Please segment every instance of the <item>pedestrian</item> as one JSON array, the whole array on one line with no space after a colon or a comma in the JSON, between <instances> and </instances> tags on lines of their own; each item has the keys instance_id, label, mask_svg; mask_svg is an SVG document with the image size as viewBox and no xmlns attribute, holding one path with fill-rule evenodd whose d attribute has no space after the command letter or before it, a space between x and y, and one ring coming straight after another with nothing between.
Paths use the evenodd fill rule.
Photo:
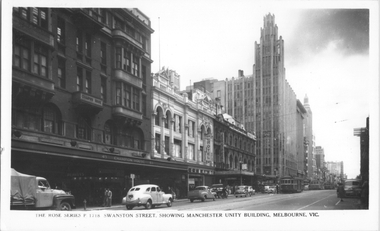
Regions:
<instances>
[{"instance_id":1,"label":"pedestrian","mask_svg":"<svg viewBox=\"0 0 380 231\"><path fill-rule=\"evenodd\" d=\"M361 188L361 192L360 199L361 205L364 209L368 209L369 197L369 188L368 181L365 181L362 186Z\"/></svg>"},{"instance_id":2,"label":"pedestrian","mask_svg":"<svg viewBox=\"0 0 380 231\"><path fill-rule=\"evenodd\" d=\"M102 206L105 207L106 207L108 203L107 196L108 198L107 194L108 194L107 188L104 188L103 197L103 202Z\"/></svg>"},{"instance_id":3,"label":"pedestrian","mask_svg":"<svg viewBox=\"0 0 380 231\"><path fill-rule=\"evenodd\" d=\"M112 205L112 192L109 188L108 191L107 195L108 197L107 196L108 200L108 207L111 207Z\"/></svg>"},{"instance_id":4,"label":"pedestrian","mask_svg":"<svg viewBox=\"0 0 380 231\"><path fill-rule=\"evenodd\" d=\"M279 186L280 185L276 184L276 192L278 195L279 191Z\"/></svg>"},{"instance_id":5,"label":"pedestrian","mask_svg":"<svg viewBox=\"0 0 380 231\"><path fill-rule=\"evenodd\" d=\"M340 201L343 202L343 198L345 193L343 183L339 183L338 186L337 190L338 198L340 198Z\"/></svg>"}]
</instances>

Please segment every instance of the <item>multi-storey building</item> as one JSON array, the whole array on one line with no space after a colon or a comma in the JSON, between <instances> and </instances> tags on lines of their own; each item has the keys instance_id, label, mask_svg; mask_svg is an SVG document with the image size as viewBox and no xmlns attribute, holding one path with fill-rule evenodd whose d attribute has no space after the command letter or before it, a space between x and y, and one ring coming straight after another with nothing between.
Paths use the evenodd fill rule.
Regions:
<instances>
[{"instance_id":1,"label":"multi-storey building","mask_svg":"<svg viewBox=\"0 0 380 231\"><path fill-rule=\"evenodd\" d=\"M153 32L149 18L137 9L77 8L73 9L49 8L20 8L13 8L12 126L12 143L11 166L22 173L44 176L55 186L70 190L74 194L79 205L85 198L88 204L100 203L97 199L102 198L102 188L111 187L114 201L120 201L126 190L134 184L147 182L158 183L175 172L180 177L174 181L186 180L188 165L175 164L152 155L152 109L151 90L152 82L150 66L152 62L151 57L150 39Z\"/></svg>"},{"instance_id":2,"label":"multi-storey building","mask_svg":"<svg viewBox=\"0 0 380 231\"><path fill-rule=\"evenodd\" d=\"M232 77L229 81L227 78L225 82L226 86L225 88L226 92L225 95L226 97L225 102L226 100L225 109L226 113L230 115L245 126L246 130L252 133L255 132L254 125L254 79L252 75L244 76L244 72L239 69L237 78Z\"/></svg>"},{"instance_id":3,"label":"multi-storey building","mask_svg":"<svg viewBox=\"0 0 380 231\"><path fill-rule=\"evenodd\" d=\"M307 114L307 113L304 107L300 101L301 100L297 100L297 116L296 121L297 119L296 126L296 133L297 139L296 137L297 153L297 171L298 175L303 177L305 176L306 164L306 157L307 155L305 145L305 125Z\"/></svg>"},{"instance_id":4,"label":"multi-storey building","mask_svg":"<svg viewBox=\"0 0 380 231\"><path fill-rule=\"evenodd\" d=\"M360 137L360 175L363 182L367 181L368 183L369 179L369 117L367 117L366 120L366 127L360 128L355 128L354 131L354 135Z\"/></svg>"},{"instance_id":5,"label":"multi-storey building","mask_svg":"<svg viewBox=\"0 0 380 231\"><path fill-rule=\"evenodd\" d=\"M187 191L193 187L200 185L212 185L214 176L214 144L213 146L214 127L215 105L209 96L202 91L197 89L181 93L175 92L173 87L169 83L169 79L164 75L158 74L153 75L153 112L151 125L152 129L152 149L151 158L171 162L180 166L185 166L186 170L186 174L178 175L174 174L165 178L163 184L175 189L177 194L181 197L187 195Z\"/></svg>"},{"instance_id":6,"label":"multi-storey building","mask_svg":"<svg viewBox=\"0 0 380 231\"><path fill-rule=\"evenodd\" d=\"M297 176L297 137L296 122L297 104L296 95L288 83L285 78L284 57L284 42L281 36L278 38L278 29L276 24L274 15L269 14L264 17L264 28L261 29L261 34L260 43L255 42L255 63L254 67L255 91L255 106L254 110L256 137L257 135L257 151L256 174L265 175L265 178L274 180L278 177L289 175L293 176Z\"/></svg>"},{"instance_id":7,"label":"multi-storey building","mask_svg":"<svg viewBox=\"0 0 380 231\"><path fill-rule=\"evenodd\" d=\"M312 180L316 177L316 172L314 146L315 146L314 141L313 131L312 124L312 120L313 118L311 108L309 102L309 100L307 96L305 96L304 101L304 106L307 112L307 116L305 126L305 141L307 148L307 165L306 174L305 174L307 179Z\"/></svg>"},{"instance_id":8,"label":"multi-storey building","mask_svg":"<svg viewBox=\"0 0 380 231\"><path fill-rule=\"evenodd\" d=\"M324 180L325 178L326 167L325 166L325 158L324 149L320 146L316 146L315 151L315 156L317 172L317 178L321 180Z\"/></svg>"},{"instance_id":9,"label":"multi-storey building","mask_svg":"<svg viewBox=\"0 0 380 231\"><path fill-rule=\"evenodd\" d=\"M162 76L167 79L168 83L173 89L176 92L180 91L180 75L176 73L177 72L168 68L162 67L157 74L161 76Z\"/></svg>"},{"instance_id":10,"label":"multi-storey building","mask_svg":"<svg viewBox=\"0 0 380 231\"><path fill-rule=\"evenodd\" d=\"M328 172L332 175L335 180L335 182L338 182L344 179L344 170L343 165L344 165L343 161L337 162L328 161L327 163L326 161L326 167Z\"/></svg>"},{"instance_id":11,"label":"multi-storey building","mask_svg":"<svg viewBox=\"0 0 380 231\"><path fill-rule=\"evenodd\" d=\"M220 109L214 122L215 132L214 138L215 160L215 183L222 183L229 186L240 185L253 185L257 187L254 177L255 165L255 145L256 139L255 135L246 131L243 124L239 123L231 116L227 114L222 114Z\"/></svg>"}]
</instances>

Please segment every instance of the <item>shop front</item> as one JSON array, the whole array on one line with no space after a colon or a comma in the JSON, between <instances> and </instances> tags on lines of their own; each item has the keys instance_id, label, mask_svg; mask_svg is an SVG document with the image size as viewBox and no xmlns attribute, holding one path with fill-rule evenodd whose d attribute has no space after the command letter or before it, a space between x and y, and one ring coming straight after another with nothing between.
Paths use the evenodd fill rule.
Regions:
<instances>
[{"instance_id":1,"label":"shop front","mask_svg":"<svg viewBox=\"0 0 380 231\"><path fill-rule=\"evenodd\" d=\"M230 188L231 193L234 193L235 187L241 185L254 186L254 174L253 172L245 171L233 170L229 170L231 171L215 171L215 183L220 183L229 188Z\"/></svg>"},{"instance_id":2,"label":"shop front","mask_svg":"<svg viewBox=\"0 0 380 231\"><path fill-rule=\"evenodd\" d=\"M87 205L95 205L99 206L103 204L105 188L110 188L113 194L113 203L120 203L122 199L130 188L134 185L150 183L159 185L163 190L169 193L174 189L178 191L177 195L186 197L187 193L187 178L188 170L186 165L177 162L173 163L162 160L157 160L127 156L106 154L92 151L82 150L17 141L13 141L12 145L11 162L11 167L22 173L40 176L44 177L48 179L52 187L69 191L75 196L77 205L81 206L86 199Z\"/></svg>"}]
</instances>

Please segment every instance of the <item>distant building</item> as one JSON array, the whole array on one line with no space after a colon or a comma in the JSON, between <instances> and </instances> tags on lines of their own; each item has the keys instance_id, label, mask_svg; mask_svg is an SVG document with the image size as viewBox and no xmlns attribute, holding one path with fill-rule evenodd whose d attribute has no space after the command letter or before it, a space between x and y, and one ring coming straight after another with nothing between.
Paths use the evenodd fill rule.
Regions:
<instances>
[{"instance_id":1,"label":"distant building","mask_svg":"<svg viewBox=\"0 0 380 231\"><path fill-rule=\"evenodd\" d=\"M318 179L324 179L325 177L326 168L325 165L325 157L324 150L321 146L317 146L315 149L315 158L316 162L317 174Z\"/></svg>"},{"instance_id":2,"label":"distant building","mask_svg":"<svg viewBox=\"0 0 380 231\"><path fill-rule=\"evenodd\" d=\"M326 167L328 172L335 178L337 182L344 179L344 165L343 161L337 162L328 161L327 163L326 161Z\"/></svg>"},{"instance_id":3,"label":"distant building","mask_svg":"<svg viewBox=\"0 0 380 231\"><path fill-rule=\"evenodd\" d=\"M367 117L366 120L366 127L362 128L358 128L354 129L354 135L360 137L360 174L363 181L368 181L369 179L369 117Z\"/></svg>"},{"instance_id":4,"label":"distant building","mask_svg":"<svg viewBox=\"0 0 380 231\"><path fill-rule=\"evenodd\" d=\"M168 68L162 67L162 69L158 71L159 72L154 74L162 77L167 81L167 85L172 87L174 91L178 92L179 90L180 92L180 75L175 71Z\"/></svg>"},{"instance_id":5,"label":"distant building","mask_svg":"<svg viewBox=\"0 0 380 231\"><path fill-rule=\"evenodd\" d=\"M305 140L307 147L307 168L306 177L310 180L312 180L316 178L316 169L315 154L314 149L315 145L313 131L312 123L313 119L312 111L310 106L308 97L306 96L305 95L304 102L304 106L307 112L307 116L305 126Z\"/></svg>"}]
</instances>

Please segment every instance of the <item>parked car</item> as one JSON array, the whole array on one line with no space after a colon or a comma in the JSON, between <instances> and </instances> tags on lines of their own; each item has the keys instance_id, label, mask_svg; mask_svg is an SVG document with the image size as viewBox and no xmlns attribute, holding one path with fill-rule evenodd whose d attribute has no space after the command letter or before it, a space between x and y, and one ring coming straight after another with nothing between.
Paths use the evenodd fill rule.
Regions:
<instances>
[{"instance_id":1,"label":"parked car","mask_svg":"<svg viewBox=\"0 0 380 231\"><path fill-rule=\"evenodd\" d=\"M145 184L139 185L133 187L129 190L127 194L122 200L122 204L125 205L128 210L130 210L137 206L137 207L141 206L145 206L146 209L150 209L160 205L165 204L169 207L172 207L173 198L172 194L167 194L162 191L159 186L151 184Z\"/></svg>"},{"instance_id":2,"label":"parked car","mask_svg":"<svg viewBox=\"0 0 380 231\"><path fill-rule=\"evenodd\" d=\"M361 193L361 181L356 179L349 179L344 182L344 188L345 196L350 197L360 197Z\"/></svg>"},{"instance_id":3,"label":"parked car","mask_svg":"<svg viewBox=\"0 0 380 231\"><path fill-rule=\"evenodd\" d=\"M188 192L188 199L192 202L195 200L200 200L203 202L207 199L211 199L215 201L216 194L212 192L211 187L207 186L198 186L193 190Z\"/></svg>"},{"instance_id":4,"label":"parked car","mask_svg":"<svg viewBox=\"0 0 380 231\"><path fill-rule=\"evenodd\" d=\"M255 188L254 190L252 186L248 186L248 193L251 195L249 196L254 195L255 195Z\"/></svg>"},{"instance_id":5,"label":"parked car","mask_svg":"<svg viewBox=\"0 0 380 231\"><path fill-rule=\"evenodd\" d=\"M248 186L244 185L240 185L242 186L236 186L236 187L234 195L236 197L244 197L242 196L248 197L246 196L250 195L248 191Z\"/></svg>"}]
</instances>

